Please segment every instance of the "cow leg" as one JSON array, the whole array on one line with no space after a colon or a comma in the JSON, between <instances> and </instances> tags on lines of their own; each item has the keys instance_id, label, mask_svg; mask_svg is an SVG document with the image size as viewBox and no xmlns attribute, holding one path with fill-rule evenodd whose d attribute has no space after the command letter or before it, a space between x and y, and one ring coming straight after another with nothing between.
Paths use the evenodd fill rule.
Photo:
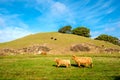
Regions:
<instances>
[{"instance_id":1,"label":"cow leg","mask_svg":"<svg viewBox=\"0 0 120 80\"><path fill-rule=\"evenodd\" d=\"M80 67L80 63L78 63L78 67Z\"/></svg>"}]
</instances>

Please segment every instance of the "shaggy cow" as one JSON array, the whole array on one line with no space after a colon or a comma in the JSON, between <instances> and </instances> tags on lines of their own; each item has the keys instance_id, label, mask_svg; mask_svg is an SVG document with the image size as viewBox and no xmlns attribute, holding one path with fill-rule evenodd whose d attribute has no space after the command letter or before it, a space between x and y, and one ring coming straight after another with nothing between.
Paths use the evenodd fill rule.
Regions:
<instances>
[{"instance_id":1,"label":"shaggy cow","mask_svg":"<svg viewBox=\"0 0 120 80\"><path fill-rule=\"evenodd\" d=\"M93 64L92 59L91 57L78 57L74 55L73 54L72 58L77 64L79 68L81 66L79 65L84 65L86 68L86 66L89 67L87 66L93 67L93 66L92 62Z\"/></svg>"},{"instance_id":2,"label":"shaggy cow","mask_svg":"<svg viewBox=\"0 0 120 80\"><path fill-rule=\"evenodd\" d=\"M60 65L65 65L67 67L71 66L70 61L71 60L65 60L57 58L55 60L56 64L57 62L57 67L62 66Z\"/></svg>"}]
</instances>

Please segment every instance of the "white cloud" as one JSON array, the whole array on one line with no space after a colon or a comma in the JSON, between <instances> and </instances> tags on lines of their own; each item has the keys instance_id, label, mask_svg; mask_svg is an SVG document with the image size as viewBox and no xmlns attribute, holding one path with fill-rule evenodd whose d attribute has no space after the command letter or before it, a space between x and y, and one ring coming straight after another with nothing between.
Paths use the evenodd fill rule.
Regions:
<instances>
[{"instance_id":1,"label":"white cloud","mask_svg":"<svg viewBox=\"0 0 120 80\"><path fill-rule=\"evenodd\" d=\"M0 27L4 27L5 26L5 22L4 19L0 18Z\"/></svg>"},{"instance_id":2,"label":"white cloud","mask_svg":"<svg viewBox=\"0 0 120 80\"><path fill-rule=\"evenodd\" d=\"M111 7L111 5L113 1L113 0L106 1L104 0L101 0L97 1L94 3L95 4L88 7L89 6L85 6L81 8L81 5L80 8L74 10L76 11L73 12L77 12L76 15L77 16L78 14L80 19L84 19L85 22L86 20L87 22L88 18L95 21L98 21L105 17L107 13L108 14L111 13L117 8ZM74 6L72 6L71 9L74 9L72 7ZM99 19L100 17L101 19Z\"/></svg>"},{"instance_id":3,"label":"white cloud","mask_svg":"<svg viewBox=\"0 0 120 80\"><path fill-rule=\"evenodd\" d=\"M109 14L115 11L116 8L114 7L109 8L106 12L106 14Z\"/></svg>"},{"instance_id":4,"label":"white cloud","mask_svg":"<svg viewBox=\"0 0 120 80\"><path fill-rule=\"evenodd\" d=\"M53 0L34 0L30 1L27 1L27 5L26 3L27 7L32 6L32 7L40 12L45 14L48 10L49 12L49 10L51 6L54 2Z\"/></svg>"},{"instance_id":5,"label":"white cloud","mask_svg":"<svg viewBox=\"0 0 120 80\"><path fill-rule=\"evenodd\" d=\"M51 25L56 25L53 27L56 27L60 25L65 23L66 24L75 24L75 21L72 13L74 13L68 8L69 7L64 4L64 3L51 0L46 0L48 1L38 1L37 5L35 5L35 9L41 12L42 14L37 18L38 22L39 22L43 25L41 26L49 26L50 29L50 25L53 26Z\"/></svg>"},{"instance_id":6,"label":"white cloud","mask_svg":"<svg viewBox=\"0 0 120 80\"><path fill-rule=\"evenodd\" d=\"M104 31L106 32L110 32L115 31L116 28L114 27L110 27L112 28L109 27L107 28L105 28Z\"/></svg>"},{"instance_id":7,"label":"white cloud","mask_svg":"<svg viewBox=\"0 0 120 80\"><path fill-rule=\"evenodd\" d=\"M97 26L98 28L97 27L95 31L91 31L92 38L94 38L100 35L101 34L105 34L118 37L119 39L120 37L119 35L120 33L119 29L120 31L120 21L119 20L117 21L108 23L100 25L101 26Z\"/></svg>"},{"instance_id":8,"label":"white cloud","mask_svg":"<svg viewBox=\"0 0 120 80\"><path fill-rule=\"evenodd\" d=\"M101 34L102 34L101 31L91 31L90 34L92 35L91 38L95 38Z\"/></svg>"},{"instance_id":9,"label":"white cloud","mask_svg":"<svg viewBox=\"0 0 120 80\"><path fill-rule=\"evenodd\" d=\"M54 15L59 15L64 14L68 11L67 7L63 4L59 2L55 2L51 7L51 13Z\"/></svg>"},{"instance_id":10,"label":"white cloud","mask_svg":"<svg viewBox=\"0 0 120 80\"><path fill-rule=\"evenodd\" d=\"M113 2L113 0L109 0L109 1L102 2L102 4L101 8L105 9L106 8L110 7Z\"/></svg>"},{"instance_id":11,"label":"white cloud","mask_svg":"<svg viewBox=\"0 0 120 80\"><path fill-rule=\"evenodd\" d=\"M55 22L58 21L59 22L60 21L64 23L73 24L75 23L74 16L73 17L73 12L64 4L60 2L55 2L51 5L50 12L48 15L49 16L53 17L53 18Z\"/></svg>"},{"instance_id":12,"label":"white cloud","mask_svg":"<svg viewBox=\"0 0 120 80\"><path fill-rule=\"evenodd\" d=\"M19 19L19 15L15 14L16 15L0 15L0 42L4 42L9 41L22 37L26 35L30 34L32 33L28 30L27 30L29 26L23 22Z\"/></svg>"},{"instance_id":13,"label":"white cloud","mask_svg":"<svg viewBox=\"0 0 120 80\"><path fill-rule=\"evenodd\" d=\"M4 42L13 40L19 38L20 38L26 35L30 34L32 33L22 28L16 27L7 27L1 30L0 31L0 42Z\"/></svg>"}]
</instances>

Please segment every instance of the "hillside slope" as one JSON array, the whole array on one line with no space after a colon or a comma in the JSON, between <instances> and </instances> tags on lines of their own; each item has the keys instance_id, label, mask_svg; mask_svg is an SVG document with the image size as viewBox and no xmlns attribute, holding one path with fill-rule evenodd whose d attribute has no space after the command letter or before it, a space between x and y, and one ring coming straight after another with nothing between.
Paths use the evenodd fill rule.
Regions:
<instances>
[{"instance_id":1,"label":"hillside slope","mask_svg":"<svg viewBox=\"0 0 120 80\"><path fill-rule=\"evenodd\" d=\"M65 52L69 51L70 47L77 44L86 43L93 44L100 47L102 46L100 45L104 45L104 47L109 48L115 48L120 49L120 47L116 45L112 44L108 42L103 41L95 40L88 38L84 37L71 34L64 34L56 32L49 32L47 33L42 33L32 34L22 38L12 41L4 43L0 43L0 48L12 48L17 49L25 47L36 44L38 44L49 47L52 51L56 53L57 52L65 53Z\"/></svg>"}]
</instances>

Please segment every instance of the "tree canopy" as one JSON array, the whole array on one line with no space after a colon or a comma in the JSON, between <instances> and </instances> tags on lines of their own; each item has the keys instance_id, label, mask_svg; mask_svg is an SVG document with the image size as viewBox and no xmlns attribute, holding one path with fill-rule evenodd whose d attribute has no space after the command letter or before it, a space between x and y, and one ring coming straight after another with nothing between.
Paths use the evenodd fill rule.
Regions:
<instances>
[{"instance_id":1,"label":"tree canopy","mask_svg":"<svg viewBox=\"0 0 120 80\"><path fill-rule=\"evenodd\" d=\"M85 27L79 27L75 28L72 30L71 31L72 27L70 26L65 26L61 28L58 30L58 32L63 33L68 33L77 35L86 37L90 37L90 29L89 29Z\"/></svg>"},{"instance_id":2,"label":"tree canopy","mask_svg":"<svg viewBox=\"0 0 120 80\"><path fill-rule=\"evenodd\" d=\"M76 27L78 28L74 28L72 31L72 35L73 34L86 37L90 37L90 29L89 29L85 27Z\"/></svg>"},{"instance_id":3,"label":"tree canopy","mask_svg":"<svg viewBox=\"0 0 120 80\"><path fill-rule=\"evenodd\" d=\"M120 45L119 40L117 37L114 37L106 34L102 34L100 35L94 39L96 40L100 40L107 41L114 44L119 45Z\"/></svg>"},{"instance_id":4,"label":"tree canopy","mask_svg":"<svg viewBox=\"0 0 120 80\"><path fill-rule=\"evenodd\" d=\"M65 26L59 29L58 32L63 33L71 33L71 29L72 27L68 25L69 26Z\"/></svg>"}]
</instances>

